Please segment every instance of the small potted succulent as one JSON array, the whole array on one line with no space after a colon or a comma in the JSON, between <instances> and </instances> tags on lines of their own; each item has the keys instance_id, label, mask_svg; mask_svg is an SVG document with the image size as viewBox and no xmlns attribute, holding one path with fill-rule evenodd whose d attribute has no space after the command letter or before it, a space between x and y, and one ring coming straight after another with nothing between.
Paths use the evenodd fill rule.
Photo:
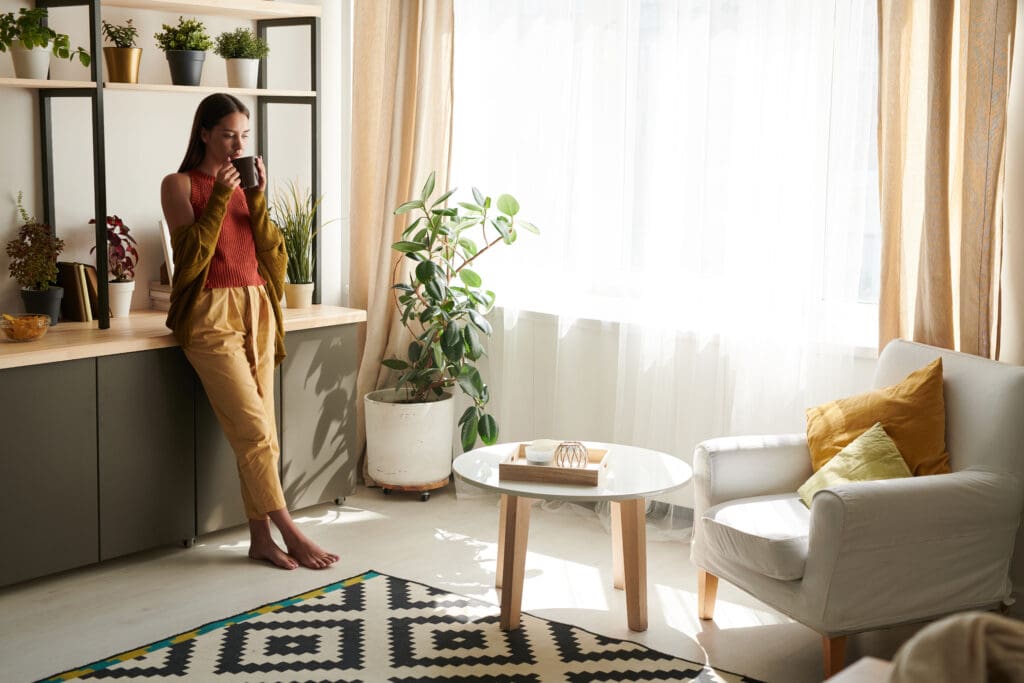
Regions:
<instances>
[{"instance_id":1,"label":"small potted succulent","mask_svg":"<svg viewBox=\"0 0 1024 683\"><path fill-rule=\"evenodd\" d=\"M10 47L16 76L19 78L47 80L51 53L59 58L72 60L77 57L83 66L89 66L91 62L90 54L80 47L72 50L70 46L70 39L68 35L57 32L45 25L48 13L44 6L30 9L22 8L17 12L0 13L0 52L6 52Z\"/></svg>"},{"instance_id":2,"label":"small potted succulent","mask_svg":"<svg viewBox=\"0 0 1024 683\"><path fill-rule=\"evenodd\" d=\"M270 208L271 217L282 233L287 253L287 282L284 287L286 308L306 308L311 305L314 287L313 270L315 262L312 247L313 239L318 233L315 222L316 214L323 196L314 200L310 192L302 192L294 182L289 182L285 191L275 192Z\"/></svg>"},{"instance_id":3,"label":"small potted succulent","mask_svg":"<svg viewBox=\"0 0 1024 683\"><path fill-rule=\"evenodd\" d=\"M136 47L136 42L138 35L138 29L133 26L133 20L129 18L124 24L119 25L103 20L102 25L102 32L106 40L114 45L103 47L109 81L120 83L138 83L138 75L142 52L141 48Z\"/></svg>"},{"instance_id":4,"label":"small potted succulent","mask_svg":"<svg viewBox=\"0 0 1024 683\"><path fill-rule=\"evenodd\" d=\"M195 86L200 85L206 52L212 45L212 41L206 32L205 25L198 19L179 16L178 25L162 24L162 30L154 35L158 45L165 53L169 66L172 84L176 85Z\"/></svg>"},{"instance_id":5,"label":"small potted succulent","mask_svg":"<svg viewBox=\"0 0 1024 683\"><path fill-rule=\"evenodd\" d=\"M110 313L112 317L127 317L130 312L132 297L135 286L135 269L139 256L136 246L137 242L131 234L129 228L119 216L106 216L108 267L111 279L108 283L108 290ZM89 224L95 224L95 219L91 219Z\"/></svg>"},{"instance_id":6,"label":"small potted succulent","mask_svg":"<svg viewBox=\"0 0 1024 683\"><path fill-rule=\"evenodd\" d=\"M57 277L57 260L65 245L54 233L50 226L41 223L27 212L22 203L22 193L18 192L17 207L22 223L16 238L6 244L6 253L10 260L9 266L10 274L21 286L21 296L27 313L42 313L49 316L53 325L58 322L63 289L54 285Z\"/></svg>"},{"instance_id":7,"label":"small potted succulent","mask_svg":"<svg viewBox=\"0 0 1024 683\"><path fill-rule=\"evenodd\" d=\"M259 63L269 52L269 48L266 42L247 28L241 27L233 31L222 33L217 37L214 52L226 60L228 86L234 88L243 88L256 89L258 80Z\"/></svg>"}]
</instances>

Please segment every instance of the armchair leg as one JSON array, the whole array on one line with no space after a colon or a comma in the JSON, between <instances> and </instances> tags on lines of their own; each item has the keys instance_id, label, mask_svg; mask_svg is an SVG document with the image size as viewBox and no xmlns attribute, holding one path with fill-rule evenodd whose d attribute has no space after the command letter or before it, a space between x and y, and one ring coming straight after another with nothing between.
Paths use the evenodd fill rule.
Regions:
<instances>
[{"instance_id":1,"label":"armchair leg","mask_svg":"<svg viewBox=\"0 0 1024 683\"><path fill-rule=\"evenodd\" d=\"M830 638L826 636L822 636L823 647L824 673L826 678L833 676L845 667L845 653L847 638L846 636L842 636Z\"/></svg>"},{"instance_id":2,"label":"armchair leg","mask_svg":"<svg viewBox=\"0 0 1024 683\"><path fill-rule=\"evenodd\" d=\"M713 619L719 578L702 569L698 569L698 615L700 619L707 620Z\"/></svg>"}]
</instances>

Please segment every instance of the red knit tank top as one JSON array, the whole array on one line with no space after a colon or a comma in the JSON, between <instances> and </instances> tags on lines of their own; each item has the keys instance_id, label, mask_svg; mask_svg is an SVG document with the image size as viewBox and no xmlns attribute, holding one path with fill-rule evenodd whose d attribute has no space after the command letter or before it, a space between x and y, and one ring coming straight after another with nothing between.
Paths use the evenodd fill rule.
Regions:
<instances>
[{"instance_id":1,"label":"red knit tank top","mask_svg":"<svg viewBox=\"0 0 1024 683\"><path fill-rule=\"evenodd\" d=\"M251 286L260 286L266 283L258 272L258 266L248 207L244 193L240 188L236 188L228 201L217 244L210 265L205 285L206 289ZM203 214L215 183L215 178L197 169L189 170L191 184L190 202L197 219Z\"/></svg>"}]
</instances>

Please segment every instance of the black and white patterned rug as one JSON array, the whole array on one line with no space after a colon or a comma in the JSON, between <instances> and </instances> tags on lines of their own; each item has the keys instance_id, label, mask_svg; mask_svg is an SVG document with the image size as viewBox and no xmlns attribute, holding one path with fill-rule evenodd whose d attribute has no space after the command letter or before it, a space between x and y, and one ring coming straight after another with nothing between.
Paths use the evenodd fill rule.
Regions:
<instances>
[{"instance_id":1,"label":"black and white patterned rug","mask_svg":"<svg viewBox=\"0 0 1024 683\"><path fill-rule=\"evenodd\" d=\"M757 683L752 679L665 654L633 642L604 637L573 626L522 614L520 630L501 632L497 606L415 582L370 572L240 614L44 679L48 681L111 679L133 681L207 680L256 682L313 681L410 683L424 681L445 681L451 683L529 683L611 681L680 681Z\"/></svg>"}]
</instances>

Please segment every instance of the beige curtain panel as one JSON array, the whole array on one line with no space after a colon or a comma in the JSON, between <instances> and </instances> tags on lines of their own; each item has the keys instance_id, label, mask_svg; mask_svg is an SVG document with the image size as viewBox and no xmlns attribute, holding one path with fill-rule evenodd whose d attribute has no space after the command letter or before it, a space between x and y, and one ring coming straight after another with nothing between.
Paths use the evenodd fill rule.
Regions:
<instances>
[{"instance_id":1,"label":"beige curtain panel","mask_svg":"<svg viewBox=\"0 0 1024 683\"><path fill-rule=\"evenodd\" d=\"M399 353L410 343L392 299L393 270L399 259L390 246L399 239L407 217L395 217L392 210L418 193L431 171L437 171L436 187L447 188L453 107L452 78L454 9L452 0L357 0L354 6L351 221L351 306L367 310L366 334L360 338L360 367L357 382L357 452L365 448L365 417L362 396L382 386L388 371L381 364L382 359Z\"/></svg>"},{"instance_id":2,"label":"beige curtain panel","mask_svg":"<svg viewBox=\"0 0 1024 683\"><path fill-rule=\"evenodd\" d=\"M882 245L879 347L898 337L988 357L995 356L1002 235L1002 197L1007 94L1017 0L879 0L879 169Z\"/></svg>"}]
</instances>

